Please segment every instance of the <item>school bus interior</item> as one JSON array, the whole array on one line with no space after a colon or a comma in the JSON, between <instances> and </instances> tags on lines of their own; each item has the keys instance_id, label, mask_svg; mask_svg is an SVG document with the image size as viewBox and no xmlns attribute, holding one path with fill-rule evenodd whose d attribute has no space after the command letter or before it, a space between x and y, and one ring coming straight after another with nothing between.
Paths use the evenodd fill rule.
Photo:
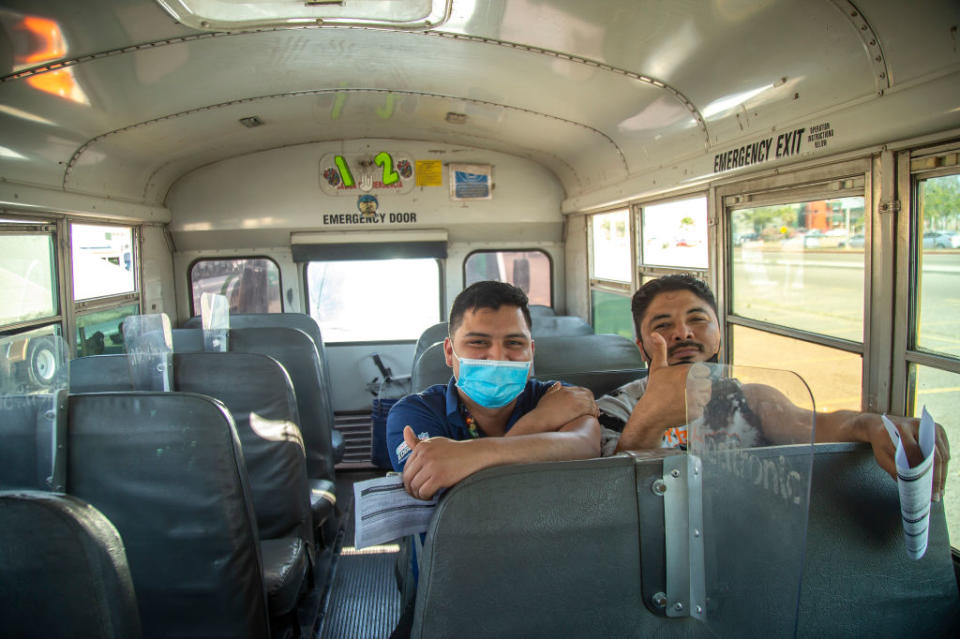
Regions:
<instances>
[{"instance_id":1,"label":"school bus interior","mask_svg":"<svg viewBox=\"0 0 960 639\"><path fill-rule=\"evenodd\" d=\"M631 314L631 293L656 276L686 272L708 283L717 296L724 375L761 368L799 390L790 398L821 411L848 409L919 417L925 406L954 441L960 441L960 8L956 0L715 0L705 1L449 0L5 0L0 7L0 636L203 637L388 637L407 607L416 637L695 636L953 636L960 628L960 473L950 467L943 500L931 503L926 551L919 560L907 556L897 483L878 467L867 445L802 443L726 452L638 451L606 458L489 468L444 493L423 539L356 547L353 485L391 470L383 432L386 413L400 396L451 380L443 353L450 304L466 285L488 279L513 282L530 298L535 376L583 386L600 395L647 374ZM222 302L229 322L213 326L203 315Z\"/></svg>"}]
</instances>

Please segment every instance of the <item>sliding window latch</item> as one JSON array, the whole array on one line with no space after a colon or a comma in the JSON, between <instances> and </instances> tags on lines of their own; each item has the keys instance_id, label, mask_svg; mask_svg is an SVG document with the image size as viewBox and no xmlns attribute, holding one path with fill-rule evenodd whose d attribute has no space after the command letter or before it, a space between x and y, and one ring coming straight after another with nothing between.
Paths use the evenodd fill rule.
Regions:
<instances>
[{"instance_id":1,"label":"sliding window latch","mask_svg":"<svg viewBox=\"0 0 960 639\"><path fill-rule=\"evenodd\" d=\"M901 208L900 200L892 200L890 201L885 201L880 203L879 208L879 212L882 214L892 214L900 212Z\"/></svg>"}]
</instances>

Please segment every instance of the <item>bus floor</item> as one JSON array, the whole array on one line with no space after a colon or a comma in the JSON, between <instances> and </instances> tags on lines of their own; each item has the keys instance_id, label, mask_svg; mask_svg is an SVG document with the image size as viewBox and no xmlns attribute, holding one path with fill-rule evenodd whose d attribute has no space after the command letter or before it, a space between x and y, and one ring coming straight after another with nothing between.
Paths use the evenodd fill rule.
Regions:
<instances>
[{"instance_id":1,"label":"bus floor","mask_svg":"<svg viewBox=\"0 0 960 639\"><path fill-rule=\"evenodd\" d=\"M353 486L355 482L383 476L384 471L337 471L337 494L342 504L343 524L337 543L330 574L325 604L315 639L388 639L400 616L401 598L397 586L394 569L399 547L395 543L360 550L354 549Z\"/></svg>"}]
</instances>

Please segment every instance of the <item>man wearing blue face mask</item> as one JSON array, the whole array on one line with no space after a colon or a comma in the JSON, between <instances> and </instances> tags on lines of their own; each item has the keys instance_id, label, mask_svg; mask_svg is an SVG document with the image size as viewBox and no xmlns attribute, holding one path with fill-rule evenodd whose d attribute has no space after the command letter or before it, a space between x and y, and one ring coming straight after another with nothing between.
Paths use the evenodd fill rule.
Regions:
<instances>
[{"instance_id":1,"label":"man wearing blue face mask","mask_svg":"<svg viewBox=\"0 0 960 639\"><path fill-rule=\"evenodd\" d=\"M526 295L517 286L486 280L472 285L458 295L450 311L449 336L443 344L447 364L455 373L449 384L432 386L421 393L409 395L395 405L387 418L387 443L394 469L402 471L406 491L415 498L430 500L437 491L449 487L482 468L511 463L588 458L600 455L600 433L596 406L589 390L529 378L534 349Z\"/></svg>"}]
</instances>

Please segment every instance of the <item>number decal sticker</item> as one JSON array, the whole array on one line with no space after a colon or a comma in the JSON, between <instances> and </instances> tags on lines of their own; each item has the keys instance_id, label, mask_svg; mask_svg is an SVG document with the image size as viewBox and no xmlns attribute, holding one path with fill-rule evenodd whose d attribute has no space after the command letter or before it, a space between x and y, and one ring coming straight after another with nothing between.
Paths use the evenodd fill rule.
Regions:
<instances>
[{"instance_id":1,"label":"number decal sticker","mask_svg":"<svg viewBox=\"0 0 960 639\"><path fill-rule=\"evenodd\" d=\"M389 153L384 151L379 153L375 158L375 164L383 168L383 173L382 181L383 185L389 185L397 182L400 178L399 174L394 169L393 161L392 157Z\"/></svg>"},{"instance_id":2,"label":"number decal sticker","mask_svg":"<svg viewBox=\"0 0 960 639\"><path fill-rule=\"evenodd\" d=\"M345 187L352 187L355 183L351 172L344 158L340 155L336 155L334 159L336 165L339 171L343 183Z\"/></svg>"}]
</instances>

